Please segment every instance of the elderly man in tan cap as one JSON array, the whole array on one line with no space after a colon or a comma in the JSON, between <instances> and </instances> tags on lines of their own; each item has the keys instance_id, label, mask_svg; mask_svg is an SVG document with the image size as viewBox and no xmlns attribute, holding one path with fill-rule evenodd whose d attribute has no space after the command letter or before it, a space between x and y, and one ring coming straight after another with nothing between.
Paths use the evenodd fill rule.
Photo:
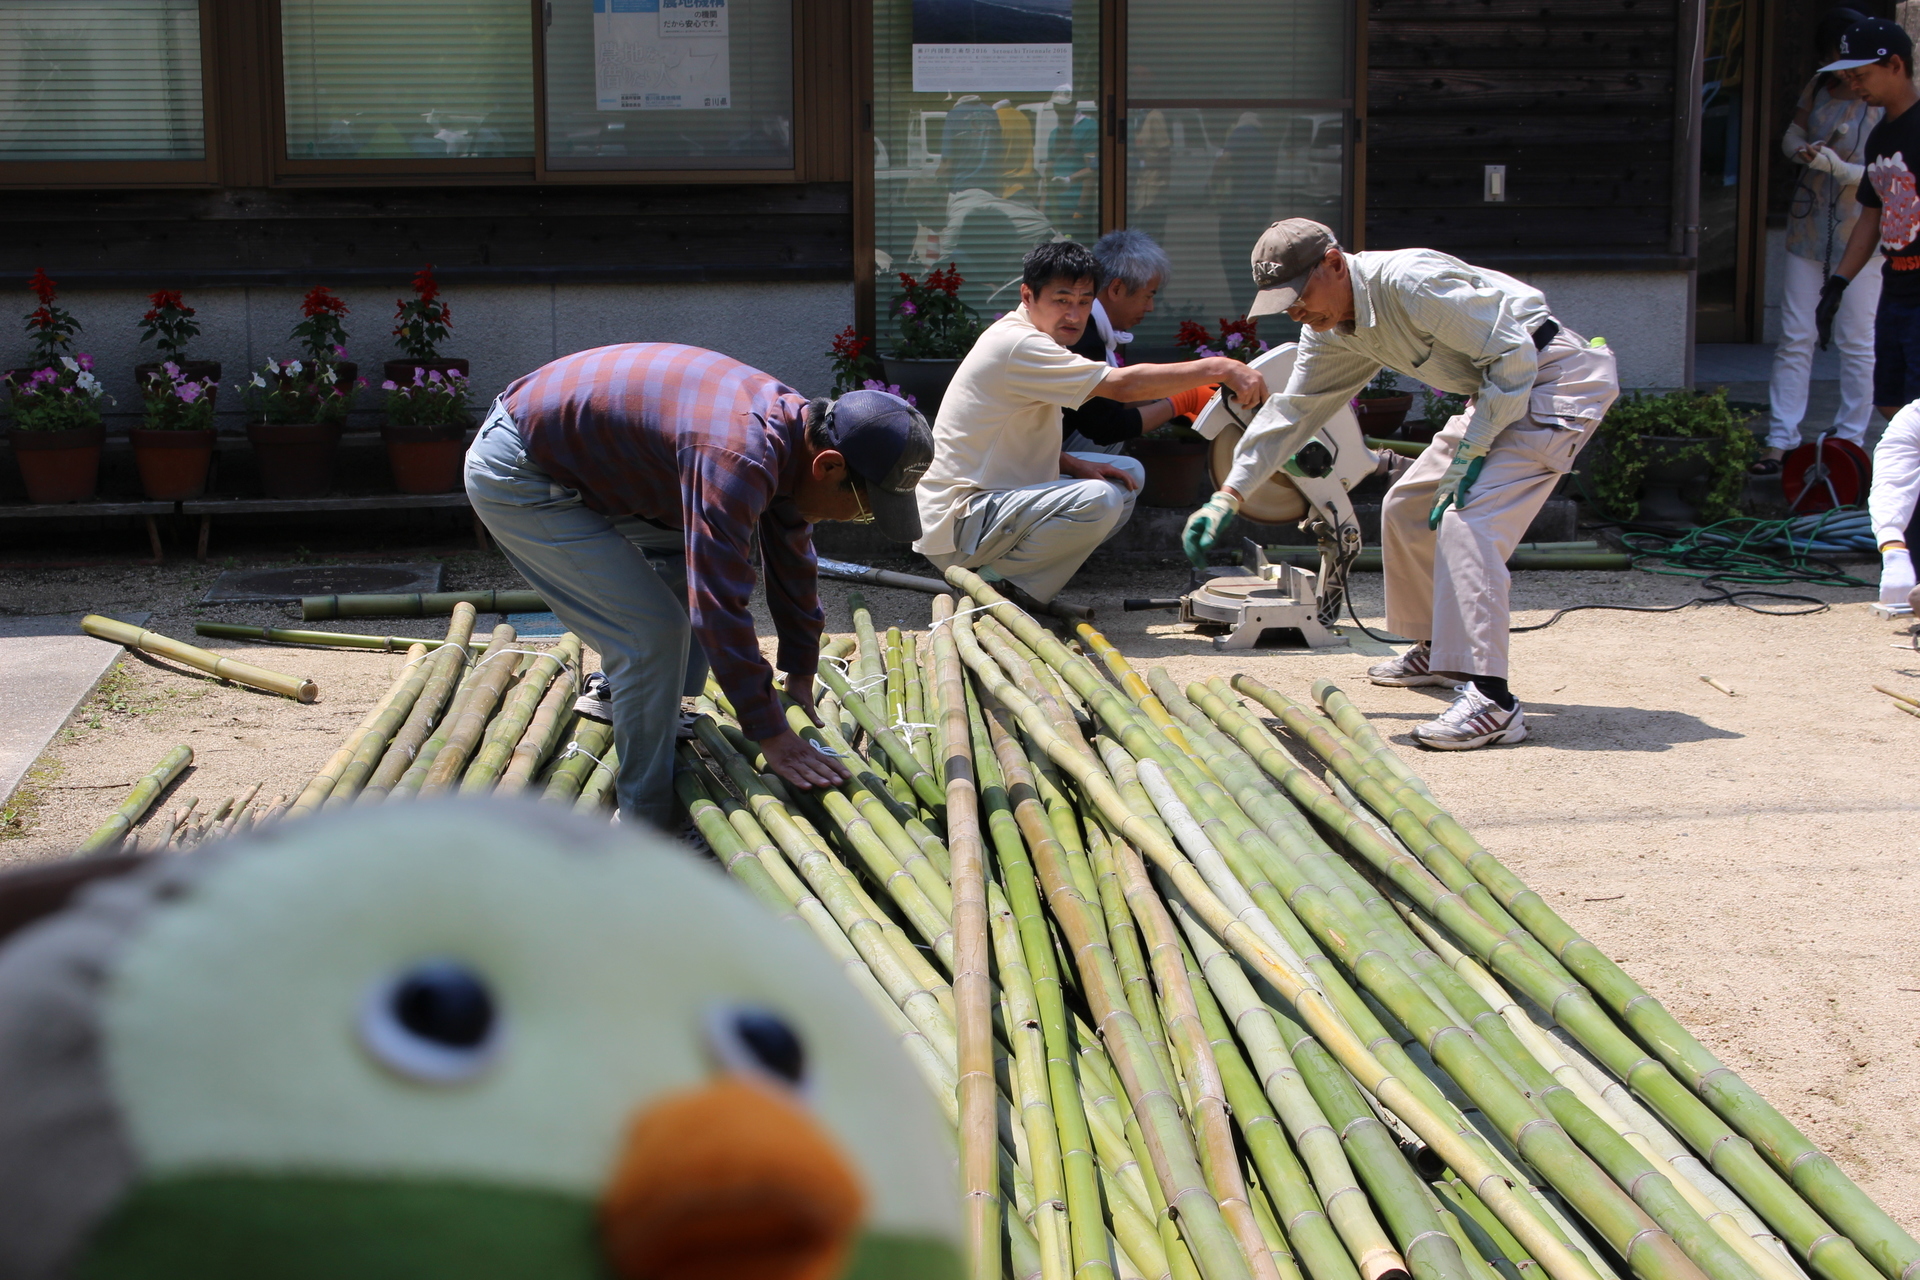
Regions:
<instances>
[{"instance_id":1,"label":"elderly man in tan cap","mask_svg":"<svg viewBox=\"0 0 1920 1280\"><path fill-rule=\"evenodd\" d=\"M1309 437L1385 367L1443 391L1471 397L1466 413L1452 419L1388 491L1382 516L1387 626L1419 642L1399 657L1370 668L1373 682L1392 686L1457 685L1460 695L1438 719L1415 728L1415 740L1429 748L1459 750L1520 741L1528 734L1522 709L1508 688L1509 574L1504 564L1619 392L1614 357L1599 338L1590 344L1555 320L1541 291L1516 279L1425 248L1347 254L1327 227L1304 218L1272 224L1252 251L1253 276L1261 288L1249 315L1285 313L1305 327L1291 377L1242 439L1226 484L1188 522L1185 539L1189 555L1203 554L1237 512L1243 495L1285 464L1286 440Z\"/></svg>"}]
</instances>

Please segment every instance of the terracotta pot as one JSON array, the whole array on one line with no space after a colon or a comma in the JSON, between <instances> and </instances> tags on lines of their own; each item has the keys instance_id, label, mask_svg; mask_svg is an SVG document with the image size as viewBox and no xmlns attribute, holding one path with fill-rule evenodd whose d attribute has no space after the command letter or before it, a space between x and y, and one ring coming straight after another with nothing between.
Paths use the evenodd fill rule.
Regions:
<instances>
[{"instance_id":1,"label":"terracotta pot","mask_svg":"<svg viewBox=\"0 0 1920 1280\"><path fill-rule=\"evenodd\" d=\"M208 360L189 360L177 362L183 377L191 381L202 381L211 378L215 385L207 390L208 397L217 402L222 367L220 362ZM163 362L149 362L135 365L133 370L136 387L144 391L147 379L162 372Z\"/></svg>"},{"instance_id":2,"label":"terracotta pot","mask_svg":"<svg viewBox=\"0 0 1920 1280\"><path fill-rule=\"evenodd\" d=\"M384 380L410 386L413 379L413 371L417 368L444 373L455 371L465 377L470 374L470 364L467 359L455 358L424 360L402 359L385 361L383 368Z\"/></svg>"},{"instance_id":3,"label":"terracotta pot","mask_svg":"<svg viewBox=\"0 0 1920 1280\"><path fill-rule=\"evenodd\" d=\"M1412 406L1413 398L1411 394L1357 400L1355 404L1355 414L1364 435L1379 438L1391 437L1401 426Z\"/></svg>"},{"instance_id":4,"label":"terracotta pot","mask_svg":"<svg viewBox=\"0 0 1920 1280\"><path fill-rule=\"evenodd\" d=\"M1208 441L1196 439L1151 439L1143 437L1129 442L1128 453L1142 463L1147 476L1137 503L1142 506L1190 509L1205 501L1211 489L1207 466Z\"/></svg>"},{"instance_id":5,"label":"terracotta pot","mask_svg":"<svg viewBox=\"0 0 1920 1280\"><path fill-rule=\"evenodd\" d=\"M10 431L9 437L28 492L29 501L36 504L56 504L87 500L95 495L105 428L101 425L57 431Z\"/></svg>"},{"instance_id":6,"label":"terracotta pot","mask_svg":"<svg viewBox=\"0 0 1920 1280\"><path fill-rule=\"evenodd\" d=\"M453 492L462 488L466 435L471 423L446 426L407 426L385 425L381 429L396 487L401 493L426 494Z\"/></svg>"},{"instance_id":7,"label":"terracotta pot","mask_svg":"<svg viewBox=\"0 0 1920 1280\"><path fill-rule=\"evenodd\" d=\"M298 498L323 496L331 490L340 432L336 427L320 424L270 424L262 422L250 424L245 430L256 457L262 487L267 497Z\"/></svg>"},{"instance_id":8,"label":"terracotta pot","mask_svg":"<svg viewBox=\"0 0 1920 1280\"><path fill-rule=\"evenodd\" d=\"M944 394L961 362L957 359L903 359L882 354L880 358L885 380L889 385L897 385L903 395L912 395L918 409L930 424L934 421Z\"/></svg>"},{"instance_id":9,"label":"terracotta pot","mask_svg":"<svg viewBox=\"0 0 1920 1280\"><path fill-rule=\"evenodd\" d=\"M213 429L195 430L155 430L134 427L129 434L143 489L148 500L177 501L199 498L204 493L217 434Z\"/></svg>"}]
</instances>

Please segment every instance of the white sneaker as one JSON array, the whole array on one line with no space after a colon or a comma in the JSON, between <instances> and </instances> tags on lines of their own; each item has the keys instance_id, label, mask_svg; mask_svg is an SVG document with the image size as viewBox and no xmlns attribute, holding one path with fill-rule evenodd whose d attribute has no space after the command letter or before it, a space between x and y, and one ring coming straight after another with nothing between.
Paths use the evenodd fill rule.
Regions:
<instances>
[{"instance_id":1,"label":"white sneaker","mask_svg":"<svg viewBox=\"0 0 1920 1280\"><path fill-rule=\"evenodd\" d=\"M1421 746L1442 750L1467 750L1493 745L1518 743L1528 736L1523 711L1518 703L1510 710L1504 710L1470 683L1457 686L1460 696L1435 720L1417 726L1412 731L1415 741Z\"/></svg>"},{"instance_id":2,"label":"white sneaker","mask_svg":"<svg viewBox=\"0 0 1920 1280\"><path fill-rule=\"evenodd\" d=\"M1397 657L1370 667L1367 674L1373 683L1384 686L1405 687L1436 685L1451 685L1453 681L1432 673L1429 666L1430 648L1425 642L1415 645Z\"/></svg>"},{"instance_id":3,"label":"white sneaker","mask_svg":"<svg viewBox=\"0 0 1920 1280\"><path fill-rule=\"evenodd\" d=\"M610 683L604 673L596 671L587 675L581 685L581 691L575 702L575 711L597 720L612 723L612 691Z\"/></svg>"}]
</instances>

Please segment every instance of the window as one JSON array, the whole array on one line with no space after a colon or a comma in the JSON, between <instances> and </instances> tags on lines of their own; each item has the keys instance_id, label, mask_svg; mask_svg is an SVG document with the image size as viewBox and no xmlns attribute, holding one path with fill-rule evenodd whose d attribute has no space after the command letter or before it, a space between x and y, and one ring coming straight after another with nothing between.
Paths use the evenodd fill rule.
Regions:
<instances>
[{"instance_id":1,"label":"window","mask_svg":"<svg viewBox=\"0 0 1920 1280\"><path fill-rule=\"evenodd\" d=\"M553 0L546 8L546 167L555 170L749 170L794 168L792 0Z\"/></svg>"},{"instance_id":2,"label":"window","mask_svg":"<svg viewBox=\"0 0 1920 1280\"><path fill-rule=\"evenodd\" d=\"M1173 261L1173 275L1163 286L1155 313L1135 328L1134 359L1172 356L1174 332L1182 319L1208 324L1244 315L1255 291L1248 256L1260 233L1275 220L1297 216L1313 218L1346 235L1352 105L1347 7L1339 0L1218 0L1202 23L1186 0L1128 0L1126 223L1158 239ZM1298 329L1282 316L1262 320L1262 338L1291 341Z\"/></svg>"},{"instance_id":3,"label":"window","mask_svg":"<svg viewBox=\"0 0 1920 1280\"><path fill-rule=\"evenodd\" d=\"M205 156L198 0L0 0L0 161L198 161Z\"/></svg>"},{"instance_id":4,"label":"window","mask_svg":"<svg viewBox=\"0 0 1920 1280\"><path fill-rule=\"evenodd\" d=\"M531 158L534 137L533 35L531 13L525 0L281 0L286 157L291 160L414 160Z\"/></svg>"},{"instance_id":5,"label":"window","mask_svg":"<svg viewBox=\"0 0 1920 1280\"><path fill-rule=\"evenodd\" d=\"M961 296L989 319L1018 305L1021 259L1032 245L1064 237L1090 243L1100 232L1099 0L1005 0L995 5L953 5L931 0L874 0L875 238L881 349L887 349L892 274L956 264L965 281Z\"/></svg>"}]
</instances>

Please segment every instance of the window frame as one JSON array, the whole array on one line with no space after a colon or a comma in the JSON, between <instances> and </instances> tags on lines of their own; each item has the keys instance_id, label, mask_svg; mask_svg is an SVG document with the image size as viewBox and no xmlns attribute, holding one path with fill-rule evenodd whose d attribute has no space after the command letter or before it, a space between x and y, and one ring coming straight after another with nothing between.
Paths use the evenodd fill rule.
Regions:
<instances>
[{"instance_id":1,"label":"window frame","mask_svg":"<svg viewBox=\"0 0 1920 1280\"><path fill-rule=\"evenodd\" d=\"M0 161L0 189L151 188L212 186L220 161L220 142L216 125L216 99L220 52L215 20L216 0L198 0L203 140L203 154L200 160L24 160Z\"/></svg>"}]
</instances>

